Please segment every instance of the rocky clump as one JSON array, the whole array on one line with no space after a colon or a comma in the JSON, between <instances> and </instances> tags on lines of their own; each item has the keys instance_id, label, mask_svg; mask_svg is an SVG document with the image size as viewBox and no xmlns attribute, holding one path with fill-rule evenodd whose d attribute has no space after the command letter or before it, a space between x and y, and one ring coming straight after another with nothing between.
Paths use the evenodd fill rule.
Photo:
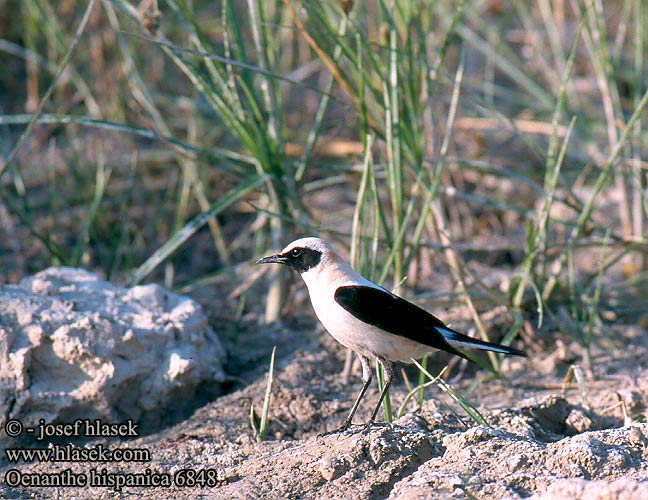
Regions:
<instances>
[{"instance_id":1,"label":"rocky clump","mask_svg":"<svg viewBox=\"0 0 648 500\"><path fill-rule=\"evenodd\" d=\"M129 418L155 426L171 418L188 404L193 405L196 392L201 386L213 391L223 379L224 349L209 325L199 305L189 298L172 293L157 285L138 286L128 289L113 285L84 270L68 268L50 268L16 284L0 287L0 420L19 418L25 426L34 426L43 418L46 422L73 420L77 418L102 418L113 422Z\"/></svg>"}]
</instances>

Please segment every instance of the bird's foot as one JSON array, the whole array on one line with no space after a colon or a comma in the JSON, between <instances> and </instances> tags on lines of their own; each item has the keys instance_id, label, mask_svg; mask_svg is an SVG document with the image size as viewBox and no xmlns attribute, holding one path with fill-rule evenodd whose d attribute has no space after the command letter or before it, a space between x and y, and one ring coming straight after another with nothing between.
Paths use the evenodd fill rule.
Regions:
<instances>
[{"instance_id":1,"label":"bird's foot","mask_svg":"<svg viewBox=\"0 0 648 500\"><path fill-rule=\"evenodd\" d=\"M361 426L360 432L364 435L368 434L372 429L386 427L391 428L392 424L388 422L380 422L370 421Z\"/></svg>"},{"instance_id":2,"label":"bird's foot","mask_svg":"<svg viewBox=\"0 0 648 500\"><path fill-rule=\"evenodd\" d=\"M380 427L391 426L391 424L384 422L378 422L370 421L364 424L348 424L346 423L337 428L333 430L318 434L316 438L321 438L345 432L352 434L359 433L365 435L369 433L373 428Z\"/></svg>"},{"instance_id":3,"label":"bird's foot","mask_svg":"<svg viewBox=\"0 0 648 500\"><path fill-rule=\"evenodd\" d=\"M345 421L342 425L330 431L318 434L317 438L322 437L326 437L332 435L341 433L346 431L350 428L353 427L350 421Z\"/></svg>"},{"instance_id":4,"label":"bird's foot","mask_svg":"<svg viewBox=\"0 0 648 500\"><path fill-rule=\"evenodd\" d=\"M360 432L364 435L368 434L373 426L377 424L373 421L375 420L369 420L368 422L363 425Z\"/></svg>"}]
</instances>

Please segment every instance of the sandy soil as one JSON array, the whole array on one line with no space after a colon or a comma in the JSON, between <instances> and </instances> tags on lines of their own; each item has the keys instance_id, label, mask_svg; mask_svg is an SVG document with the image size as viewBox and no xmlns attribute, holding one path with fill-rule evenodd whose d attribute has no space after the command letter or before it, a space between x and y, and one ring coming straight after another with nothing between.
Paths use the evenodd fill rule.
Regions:
<instances>
[{"instance_id":1,"label":"sandy soil","mask_svg":"<svg viewBox=\"0 0 648 500\"><path fill-rule=\"evenodd\" d=\"M114 474L165 475L177 484L157 487L106 486L57 488L0 486L0 498L120 499L129 498L363 498L530 498L635 499L648 498L648 426L645 422L648 391L648 334L638 326L615 324L591 347L591 367L583 363L584 350L575 342L554 340L554 336L538 334L527 359L509 358L502 363L507 379L489 379L489 373L458 363L449 375L451 382L479 408L491 426L477 426L435 387L428 388L422 409L411 402L406 414L391 424L380 424L363 434L358 426L344 433L319 438L318 434L341 423L359 388L359 375L355 371L346 385L341 377L345 353L309 316L299 315L284 326L265 327L246 321L222 330L231 349L229 373L235 374L231 392L198 409L191 417L171 427L128 441L111 438L85 443L88 448L101 444L110 449L122 447L150 449L150 461L143 463L24 463L11 465L2 457L0 473L4 478L10 469L25 473L53 473L67 469L87 477ZM267 440L256 440L250 424L251 404L258 416L263 402L270 351L275 344L278 348ZM562 384L571 364L583 366L584 384ZM397 409L407 392L401 372L391 394L392 405ZM374 386L355 418L359 423L366 419L378 395ZM438 371L448 360L440 353L429 368ZM216 308L214 322L225 320ZM201 483L201 487L177 486L183 483ZM416 372L408 368L409 380L415 380ZM210 300L209 294L200 294L204 301Z\"/></svg>"}]
</instances>

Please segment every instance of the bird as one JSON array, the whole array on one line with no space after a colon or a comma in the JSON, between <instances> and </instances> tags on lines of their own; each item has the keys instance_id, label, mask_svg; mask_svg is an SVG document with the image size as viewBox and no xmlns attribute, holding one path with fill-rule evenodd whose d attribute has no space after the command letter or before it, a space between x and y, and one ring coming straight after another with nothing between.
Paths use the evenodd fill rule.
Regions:
<instances>
[{"instance_id":1,"label":"bird","mask_svg":"<svg viewBox=\"0 0 648 500\"><path fill-rule=\"evenodd\" d=\"M358 355L362 366L362 387L348 415L340 427L326 434L338 433L348 429L372 379L370 359L376 359L383 368L384 383L378 402L364 428L368 430L374 423L379 409L393 379L393 362L409 363L435 350L445 351L469 360L468 356L457 348L473 348L511 355L526 356L523 351L507 346L475 339L450 328L439 319L421 307L389 291L361 275L326 242L318 237L304 237L291 242L280 252L258 259L257 264L275 263L284 265L299 273L307 286L312 305L317 317L331 336Z\"/></svg>"}]
</instances>

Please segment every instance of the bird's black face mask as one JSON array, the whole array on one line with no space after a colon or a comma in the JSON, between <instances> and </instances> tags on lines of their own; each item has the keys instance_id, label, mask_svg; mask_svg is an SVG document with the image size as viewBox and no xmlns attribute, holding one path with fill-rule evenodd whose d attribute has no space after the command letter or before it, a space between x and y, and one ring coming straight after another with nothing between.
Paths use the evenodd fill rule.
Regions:
<instances>
[{"instance_id":1,"label":"bird's black face mask","mask_svg":"<svg viewBox=\"0 0 648 500\"><path fill-rule=\"evenodd\" d=\"M257 264L274 263L278 263L286 265L295 270L301 274L316 266L320 263L322 256L322 252L311 248L300 247L296 247L284 253L280 253L265 257L257 261Z\"/></svg>"}]
</instances>

